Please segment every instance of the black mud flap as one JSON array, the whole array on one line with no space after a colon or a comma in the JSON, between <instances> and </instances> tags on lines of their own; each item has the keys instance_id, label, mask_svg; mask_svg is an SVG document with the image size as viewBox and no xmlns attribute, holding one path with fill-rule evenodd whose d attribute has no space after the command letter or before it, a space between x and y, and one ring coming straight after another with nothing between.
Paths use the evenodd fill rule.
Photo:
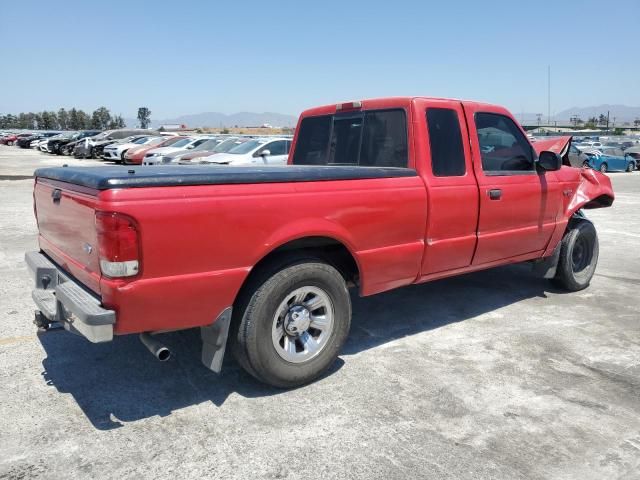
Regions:
<instances>
[{"instance_id":1,"label":"black mud flap","mask_svg":"<svg viewBox=\"0 0 640 480\"><path fill-rule=\"evenodd\" d=\"M201 327L202 349L202 363L208 368L216 373L220 373L222 366L233 308L229 307L224 310L213 324L205 327Z\"/></svg>"},{"instance_id":2,"label":"black mud flap","mask_svg":"<svg viewBox=\"0 0 640 480\"><path fill-rule=\"evenodd\" d=\"M533 263L533 271L535 275L547 279L551 279L555 277L558 263L560 255L561 243L563 242L558 242L558 244L554 250L551 256L538 260Z\"/></svg>"}]
</instances>

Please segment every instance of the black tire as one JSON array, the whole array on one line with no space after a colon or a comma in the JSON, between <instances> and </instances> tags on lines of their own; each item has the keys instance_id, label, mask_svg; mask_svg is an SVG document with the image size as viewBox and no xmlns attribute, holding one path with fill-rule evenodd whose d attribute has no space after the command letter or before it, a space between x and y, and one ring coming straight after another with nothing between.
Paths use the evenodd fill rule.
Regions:
<instances>
[{"instance_id":1,"label":"black tire","mask_svg":"<svg viewBox=\"0 0 640 480\"><path fill-rule=\"evenodd\" d=\"M13 141L9 141L5 144L8 146L13 146L14 142Z\"/></svg>"},{"instance_id":2,"label":"black tire","mask_svg":"<svg viewBox=\"0 0 640 480\"><path fill-rule=\"evenodd\" d=\"M599 247L596 229L592 223L587 220L579 219L571 223L561 242L560 256L555 276L553 280L556 285L569 291L578 291L588 287L596 269L599 252Z\"/></svg>"},{"instance_id":3,"label":"black tire","mask_svg":"<svg viewBox=\"0 0 640 480\"><path fill-rule=\"evenodd\" d=\"M627 167L626 172L630 172L629 173L633 172L636 168L635 162L629 162L628 166Z\"/></svg>"},{"instance_id":4,"label":"black tire","mask_svg":"<svg viewBox=\"0 0 640 480\"><path fill-rule=\"evenodd\" d=\"M599 169L600 172L604 174L606 174L608 170L608 167L606 163L602 163Z\"/></svg>"},{"instance_id":5,"label":"black tire","mask_svg":"<svg viewBox=\"0 0 640 480\"><path fill-rule=\"evenodd\" d=\"M588 161L585 160L582 165L583 168L591 168L591 166Z\"/></svg>"},{"instance_id":6,"label":"black tire","mask_svg":"<svg viewBox=\"0 0 640 480\"><path fill-rule=\"evenodd\" d=\"M230 334L231 349L242 367L253 376L264 383L281 388L291 388L307 384L325 372L335 361L349 333L351 318L351 303L345 280L335 268L316 258L299 258L291 257L265 268L253 278L240 295L234 307L232 327ZM333 326L323 346L316 355L300 363L293 363L286 360L277 352L272 339L272 328L275 321L274 316L288 295L298 289L309 286L320 289L329 297L333 308Z\"/></svg>"},{"instance_id":7,"label":"black tire","mask_svg":"<svg viewBox=\"0 0 640 480\"><path fill-rule=\"evenodd\" d=\"M125 155L127 151L128 150L126 150L121 153L121 158L120 162L117 163L126 163L125 160Z\"/></svg>"}]
</instances>

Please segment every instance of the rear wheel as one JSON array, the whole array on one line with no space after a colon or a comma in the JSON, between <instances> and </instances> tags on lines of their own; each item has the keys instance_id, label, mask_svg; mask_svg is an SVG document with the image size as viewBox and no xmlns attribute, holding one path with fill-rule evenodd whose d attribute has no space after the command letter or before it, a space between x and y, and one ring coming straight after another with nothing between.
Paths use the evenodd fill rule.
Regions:
<instances>
[{"instance_id":1,"label":"rear wheel","mask_svg":"<svg viewBox=\"0 0 640 480\"><path fill-rule=\"evenodd\" d=\"M588 161L584 161L582 165L584 169L585 168L591 168L591 167Z\"/></svg>"},{"instance_id":2,"label":"rear wheel","mask_svg":"<svg viewBox=\"0 0 640 480\"><path fill-rule=\"evenodd\" d=\"M240 364L252 375L261 381L277 387L288 388L299 386L314 380L331 366L336 359L348 335L351 317L351 303L345 280L335 268L315 258L305 258L281 263L280 267L266 270L255 278L245 290L234 308L234 325L231 336L232 349Z\"/></svg>"},{"instance_id":3,"label":"rear wheel","mask_svg":"<svg viewBox=\"0 0 640 480\"><path fill-rule=\"evenodd\" d=\"M628 163L626 171L628 172L632 172L634 171L636 167L635 162L630 162Z\"/></svg>"},{"instance_id":4,"label":"rear wheel","mask_svg":"<svg viewBox=\"0 0 640 480\"><path fill-rule=\"evenodd\" d=\"M13 146L14 142L13 141L9 141L5 144L7 144L7 146Z\"/></svg>"},{"instance_id":5,"label":"rear wheel","mask_svg":"<svg viewBox=\"0 0 640 480\"><path fill-rule=\"evenodd\" d=\"M605 174L608 170L608 167L606 163L602 163L599 169L601 173Z\"/></svg>"},{"instance_id":6,"label":"rear wheel","mask_svg":"<svg viewBox=\"0 0 640 480\"><path fill-rule=\"evenodd\" d=\"M594 274L598 260L599 248L596 229L592 223L586 220L581 219L574 222L566 232L561 242L560 258L558 263L556 275L553 280L560 287L570 291L580 291L588 286Z\"/></svg>"}]
</instances>

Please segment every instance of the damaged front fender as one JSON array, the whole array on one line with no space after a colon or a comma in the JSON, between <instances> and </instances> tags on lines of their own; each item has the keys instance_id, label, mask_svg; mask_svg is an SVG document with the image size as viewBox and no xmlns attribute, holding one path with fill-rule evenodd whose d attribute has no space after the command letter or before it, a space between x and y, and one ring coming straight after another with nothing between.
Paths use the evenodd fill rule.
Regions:
<instances>
[{"instance_id":1,"label":"damaged front fender","mask_svg":"<svg viewBox=\"0 0 640 480\"><path fill-rule=\"evenodd\" d=\"M569 218L580 209L588 209L610 207L613 202L615 197L610 178L604 174L588 168L580 168L580 181L567 207L565 214L566 218Z\"/></svg>"}]
</instances>

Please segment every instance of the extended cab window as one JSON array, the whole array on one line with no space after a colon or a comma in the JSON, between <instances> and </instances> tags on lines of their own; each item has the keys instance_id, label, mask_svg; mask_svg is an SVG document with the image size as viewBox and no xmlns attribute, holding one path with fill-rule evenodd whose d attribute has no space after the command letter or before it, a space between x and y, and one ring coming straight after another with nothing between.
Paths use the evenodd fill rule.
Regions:
<instances>
[{"instance_id":1,"label":"extended cab window","mask_svg":"<svg viewBox=\"0 0 640 480\"><path fill-rule=\"evenodd\" d=\"M483 172L506 175L514 173L534 171L534 159L531 145L514 122L510 118L503 115L490 113L476 113L475 120L481 154Z\"/></svg>"},{"instance_id":2,"label":"extended cab window","mask_svg":"<svg viewBox=\"0 0 640 480\"><path fill-rule=\"evenodd\" d=\"M392 110L368 111L306 118L302 120L293 159L293 165L351 165L396 167L407 168L408 161L406 116L403 109Z\"/></svg>"},{"instance_id":3,"label":"extended cab window","mask_svg":"<svg viewBox=\"0 0 640 480\"><path fill-rule=\"evenodd\" d=\"M466 173L465 159L458 116L455 110L443 108L428 108L426 114L429 137L431 156L432 171L435 176L462 176Z\"/></svg>"}]
</instances>

